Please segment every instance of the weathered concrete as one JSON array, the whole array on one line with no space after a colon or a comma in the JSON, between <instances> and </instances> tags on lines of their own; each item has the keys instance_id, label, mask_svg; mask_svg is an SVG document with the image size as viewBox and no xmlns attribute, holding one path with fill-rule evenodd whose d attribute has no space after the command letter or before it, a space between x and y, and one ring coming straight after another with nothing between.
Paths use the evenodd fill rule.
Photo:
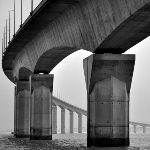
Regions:
<instances>
[{"instance_id":1,"label":"weathered concrete","mask_svg":"<svg viewBox=\"0 0 150 150\"><path fill-rule=\"evenodd\" d=\"M16 88L18 87L14 86L14 136L16 136L16 134L17 128L16 130L17 126L17 121L16 123L17 119L17 112L16 114L17 110L16 100L17 96L16 98L17 89Z\"/></svg>"},{"instance_id":2,"label":"weathered concrete","mask_svg":"<svg viewBox=\"0 0 150 150\"><path fill-rule=\"evenodd\" d=\"M74 131L74 114L71 110L70 112L70 133L73 133Z\"/></svg>"},{"instance_id":3,"label":"weathered concrete","mask_svg":"<svg viewBox=\"0 0 150 150\"><path fill-rule=\"evenodd\" d=\"M30 125L30 139L33 140L40 140L38 139L47 140L52 140L52 100L53 79L53 75L33 75L31 76L30 77L30 84L31 90L30 88L31 94L31 102Z\"/></svg>"},{"instance_id":4,"label":"weathered concrete","mask_svg":"<svg viewBox=\"0 0 150 150\"><path fill-rule=\"evenodd\" d=\"M17 84L17 91L16 95L17 95L16 101L17 105L17 115L16 119L17 125L16 129L17 129L16 137L19 138L24 138L29 137L30 133L29 126L29 121L30 123L29 118L29 112L30 108L29 110L30 93L29 81L18 81Z\"/></svg>"},{"instance_id":5,"label":"weathered concrete","mask_svg":"<svg viewBox=\"0 0 150 150\"><path fill-rule=\"evenodd\" d=\"M94 88L90 95L89 109L90 113L89 120L89 128L88 144L90 145L94 144L96 146L125 146L129 145L129 105L128 96L125 83L113 77L110 77L96 83Z\"/></svg>"},{"instance_id":6,"label":"weathered concrete","mask_svg":"<svg viewBox=\"0 0 150 150\"><path fill-rule=\"evenodd\" d=\"M53 115L52 119L53 127L52 125L53 134L57 134L57 107L58 106L54 105L52 107L52 115Z\"/></svg>"},{"instance_id":7,"label":"weathered concrete","mask_svg":"<svg viewBox=\"0 0 150 150\"><path fill-rule=\"evenodd\" d=\"M92 52L101 53L107 52L112 53L122 53L139 42L148 37L150 32L149 27L150 20L149 18L150 12L148 11L150 6L150 0L135 0L137 1L114 0L109 1L107 0L74 0L70 1L64 0L65 1L58 0L56 4L51 1L45 0L36 10L33 14L35 15L29 17L23 26L18 32L8 48L3 58L2 64L4 72L13 83L14 81L13 75L19 78L19 70L23 67L28 68L30 71L38 73L39 72L47 73L51 71L60 61L70 54L80 49L84 49ZM22 76L27 72L22 69ZM28 79L28 76L25 77Z\"/></svg>"},{"instance_id":8,"label":"weathered concrete","mask_svg":"<svg viewBox=\"0 0 150 150\"><path fill-rule=\"evenodd\" d=\"M82 133L82 115L80 114L78 114L78 133Z\"/></svg>"},{"instance_id":9,"label":"weathered concrete","mask_svg":"<svg viewBox=\"0 0 150 150\"><path fill-rule=\"evenodd\" d=\"M88 124L87 126L88 130L87 141L87 147L94 146L129 146L129 102L128 98L129 96L133 72L134 67L135 59L134 55L122 55L104 54L102 55L94 54L84 59L84 68L86 84L87 88L88 106L88 116L87 120Z\"/></svg>"},{"instance_id":10,"label":"weathered concrete","mask_svg":"<svg viewBox=\"0 0 150 150\"><path fill-rule=\"evenodd\" d=\"M61 134L65 134L65 109L62 108L61 111Z\"/></svg>"}]
</instances>

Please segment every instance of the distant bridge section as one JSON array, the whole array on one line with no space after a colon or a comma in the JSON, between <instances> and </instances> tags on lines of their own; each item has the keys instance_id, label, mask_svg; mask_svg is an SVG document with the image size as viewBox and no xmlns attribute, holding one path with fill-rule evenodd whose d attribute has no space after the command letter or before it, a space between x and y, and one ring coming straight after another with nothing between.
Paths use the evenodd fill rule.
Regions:
<instances>
[{"instance_id":1,"label":"distant bridge section","mask_svg":"<svg viewBox=\"0 0 150 150\"><path fill-rule=\"evenodd\" d=\"M71 133L75 132L73 130L73 112L75 112L80 116L79 118L83 115L87 116L87 111L78 107L68 103L54 96L53 96L52 100L53 112L53 133L56 134L57 132L57 120L56 122L57 116L56 118L57 114L57 107L58 105L61 109L62 117L64 119L65 110L64 112L65 108L66 109L70 111L70 133ZM146 123L137 122L133 121L128 122L132 125L133 125L134 131L135 134L136 132L136 126L140 126L143 127L143 133L146 133L146 127L150 127L150 124ZM78 125L78 129L79 129L80 128L80 132L79 131L79 130L77 131L80 133L83 133L82 132L82 118L78 120L80 123L80 125ZM61 132L62 134L65 133L65 129L64 127L66 126L62 126ZM64 124L64 120L60 120L62 121L62 124Z\"/></svg>"},{"instance_id":2,"label":"distant bridge section","mask_svg":"<svg viewBox=\"0 0 150 150\"><path fill-rule=\"evenodd\" d=\"M134 131L135 134L136 132L136 126L142 126L143 128L143 133L146 133L146 127L150 127L150 124L137 122L134 121L130 121L130 124L133 125Z\"/></svg>"},{"instance_id":3,"label":"distant bridge section","mask_svg":"<svg viewBox=\"0 0 150 150\"><path fill-rule=\"evenodd\" d=\"M61 134L65 134L65 110L68 109L66 110L70 111L70 133L74 133L74 113L75 111L78 115L78 133L82 133L82 115L88 116L87 115L87 111L85 110L70 104L54 96L52 98L52 118L53 122L52 120L53 126L52 124L53 130L53 134L57 134L57 107L58 105L61 109Z\"/></svg>"},{"instance_id":4,"label":"distant bridge section","mask_svg":"<svg viewBox=\"0 0 150 150\"><path fill-rule=\"evenodd\" d=\"M78 107L75 106L64 101L59 99L59 98L53 96L52 103L52 105L54 105L58 106L63 109L66 109L70 111L75 112L78 114L81 114L87 116L87 111Z\"/></svg>"},{"instance_id":5,"label":"distant bridge section","mask_svg":"<svg viewBox=\"0 0 150 150\"><path fill-rule=\"evenodd\" d=\"M130 120L130 124L133 125L137 125L141 126L150 127L150 124L137 122L131 121Z\"/></svg>"}]
</instances>

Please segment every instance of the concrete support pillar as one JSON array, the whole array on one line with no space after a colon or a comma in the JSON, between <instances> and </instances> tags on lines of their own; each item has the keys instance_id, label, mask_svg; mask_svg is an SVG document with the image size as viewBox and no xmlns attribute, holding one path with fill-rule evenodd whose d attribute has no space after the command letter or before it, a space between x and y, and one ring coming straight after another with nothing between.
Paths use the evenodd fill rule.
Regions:
<instances>
[{"instance_id":1,"label":"concrete support pillar","mask_svg":"<svg viewBox=\"0 0 150 150\"><path fill-rule=\"evenodd\" d=\"M100 147L129 146L129 102L128 98L129 96L132 78L134 67L135 59L135 55L108 54L93 54L85 59L83 65L84 65L84 69L87 91L88 104L87 127L87 147L95 146Z\"/></svg>"},{"instance_id":2,"label":"concrete support pillar","mask_svg":"<svg viewBox=\"0 0 150 150\"><path fill-rule=\"evenodd\" d=\"M65 134L65 109L62 108L61 111L61 134Z\"/></svg>"},{"instance_id":3,"label":"concrete support pillar","mask_svg":"<svg viewBox=\"0 0 150 150\"><path fill-rule=\"evenodd\" d=\"M134 131L135 134L136 132L136 125L133 125Z\"/></svg>"},{"instance_id":4,"label":"concrete support pillar","mask_svg":"<svg viewBox=\"0 0 150 150\"><path fill-rule=\"evenodd\" d=\"M70 133L74 133L74 115L72 111L70 111Z\"/></svg>"},{"instance_id":5,"label":"concrete support pillar","mask_svg":"<svg viewBox=\"0 0 150 150\"><path fill-rule=\"evenodd\" d=\"M78 133L82 133L82 115L80 114L78 114Z\"/></svg>"},{"instance_id":6,"label":"concrete support pillar","mask_svg":"<svg viewBox=\"0 0 150 150\"><path fill-rule=\"evenodd\" d=\"M46 75L36 74L38 75L34 75L30 76L31 97L31 103L30 128L30 139L33 140L52 140L52 98L53 80L53 75Z\"/></svg>"},{"instance_id":7,"label":"concrete support pillar","mask_svg":"<svg viewBox=\"0 0 150 150\"><path fill-rule=\"evenodd\" d=\"M143 126L143 133L146 133L146 128L147 127Z\"/></svg>"},{"instance_id":8,"label":"concrete support pillar","mask_svg":"<svg viewBox=\"0 0 150 150\"><path fill-rule=\"evenodd\" d=\"M17 90L15 85L14 90L14 136L16 136L17 124L16 120L17 122L17 113L15 112L17 112L16 99L16 94Z\"/></svg>"},{"instance_id":9,"label":"concrete support pillar","mask_svg":"<svg viewBox=\"0 0 150 150\"><path fill-rule=\"evenodd\" d=\"M17 84L17 91L16 96L17 94L16 101L17 108L16 113L16 138L25 138L29 137L30 133L29 127L29 123L30 123L29 119L30 113L29 115L30 109L29 111L30 92L29 81L18 81Z\"/></svg>"},{"instance_id":10,"label":"concrete support pillar","mask_svg":"<svg viewBox=\"0 0 150 150\"><path fill-rule=\"evenodd\" d=\"M53 112L52 110L53 119L53 123L52 127L53 131L53 134L57 134L57 106L55 105L54 104L52 108Z\"/></svg>"}]
</instances>

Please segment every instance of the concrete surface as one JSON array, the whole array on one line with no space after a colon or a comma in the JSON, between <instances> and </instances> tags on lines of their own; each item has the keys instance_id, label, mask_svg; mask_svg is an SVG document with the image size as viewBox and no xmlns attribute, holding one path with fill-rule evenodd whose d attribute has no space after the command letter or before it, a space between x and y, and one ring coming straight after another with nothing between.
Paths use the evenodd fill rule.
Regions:
<instances>
[{"instance_id":1,"label":"concrete surface","mask_svg":"<svg viewBox=\"0 0 150 150\"><path fill-rule=\"evenodd\" d=\"M40 140L38 139L47 140L52 140L52 98L53 80L53 75L33 75L30 77L31 97L31 104L30 108L31 112L30 113L30 139L33 140Z\"/></svg>"},{"instance_id":2,"label":"concrete surface","mask_svg":"<svg viewBox=\"0 0 150 150\"><path fill-rule=\"evenodd\" d=\"M88 110L87 123L88 124L87 128L87 143L88 147L95 146L100 146L104 147L109 146L128 146L129 144L129 96L133 73L135 60L135 55L107 54L94 54L84 59L83 64L86 83L87 91Z\"/></svg>"},{"instance_id":3,"label":"concrete surface","mask_svg":"<svg viewBox=\"0 0 150 150\"><path fill-rule=\"evenodd\" d=\"M22 138L29 137L30 133L30 126L29 122L30 116L30 92L29 81L18 81L17 83L16 104L17 108L16 119L16 138Z\"/></svg>"},{"instance_id":4,"label":"concrete surface","mask_svg":"<svg viewBox=\"0 0 150 150\"><path fill-rule=\"evenodd\" d=\"M122 53L139 42L148 37L150 32L149 27L150 20L149 17L150 13L149 9L150 5L150 0L135 0L137 1L129 0L110 0L112 1L104 0L91 0L93 1L85 0L73 0L68 2L68 0L58 0L56 4L52 2L54 1L44 0L35 11L29 18L23 26L18 32L12 41L4 55L2 63L3 68L4 72L9 79L14 82L13 75L20 79L24 79L28 80L30 74L34 72L35 73L41 72L46 73L50 72L60 61L70 54L80 49L84 49L92 52L99 53L109 52L110 53Z\"/></svg>"}]
</instances>

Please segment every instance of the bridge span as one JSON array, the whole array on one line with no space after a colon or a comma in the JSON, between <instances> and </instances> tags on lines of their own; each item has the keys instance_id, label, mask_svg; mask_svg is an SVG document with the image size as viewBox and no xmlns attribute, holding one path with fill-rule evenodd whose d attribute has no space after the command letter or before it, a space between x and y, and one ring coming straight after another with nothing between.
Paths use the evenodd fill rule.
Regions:
<instances>
[{"instance_id":1,"label":"bridge span","mask_svg":"<svg viewBox=\"0 0 150 150\"><path fill-rule=\"evenodd\" d=\"M87 111L72 105L66 102L61 100L56 97L53 96L52 101L52 111L53 117L52 115L53 121L52 121L53 123L53 127L52 125L53 130L53 134L56 134L57 132L57 107L55 106L59 106L61 109L61 133L64 134L65 132L65 109L69 110L70 112L70 133L73 133L74 117L74 113L75 111L78 115L78 133L82 133L82 115L88 116L87 115Z\"/></svg>"},{"instance_id":2,"label":"bridge span","mask_svg":"<svg viewBox=\"0 0 150 150\"><path fill-rule=\"evenodd\" d=\"M134 131L135 134L136 132L136 128L137 126L141 126L143 129L143 133L146 133L146 127L150 127L150 124L146 123L137 122L133 121L130 121L130 124L133 125Z\"/></svg>"},{"instance_id":3,"label":"bridge span","mask_svg":"<svg viewBox=\"0 0 150 150\"><path fill-rule=\"evenodd\" d=\"M42 0L38 7L35 9L21 26L8 45L4 43L4 49L2 52L2 67L4 72L8 79L16 85L15 96L15 111L16 137L30 137L31 140L47 139L52 140L51 130L52 122L51 116L52 104L53 81L54 75L47 75L51 70L67 56L80 49L83 49L95 53L83 60L83 66L85 77L87 93L88 110L87 129L88 134L87 143L87 147L95 146L99 147L118 146L129 146L129 100L130 90L134 68L135 60L135 55L125 55L121 54L150 35L150 0Z\"/></svg>"}]
</instances>

